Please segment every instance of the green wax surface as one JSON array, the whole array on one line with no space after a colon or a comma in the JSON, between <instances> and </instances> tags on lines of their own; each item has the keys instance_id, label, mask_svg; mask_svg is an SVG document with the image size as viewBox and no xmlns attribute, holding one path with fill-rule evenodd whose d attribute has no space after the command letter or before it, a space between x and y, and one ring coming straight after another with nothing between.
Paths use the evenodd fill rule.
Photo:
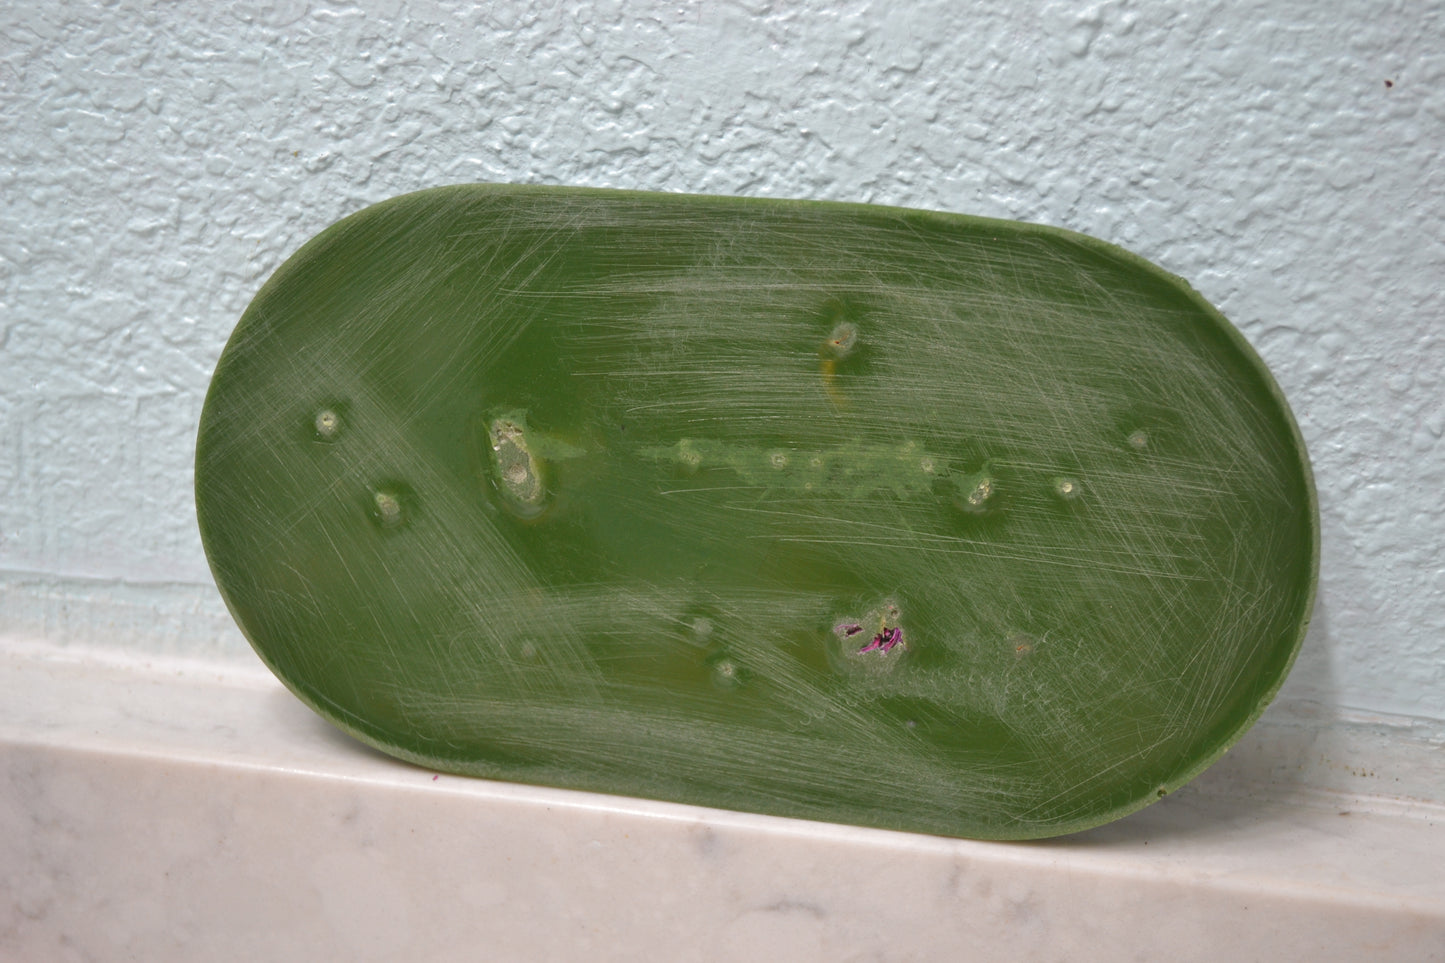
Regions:
<instances>
[{"instance_id":1,"label":"green wax surface","mask_svg":"<svg viewBox=\"0 0 1445 963\"><path fill-rule=\"evenodd\" d=\"M221 594L263 661L308 705L350 734L398 757L448 772L790 816L951 835L1022 839L1085 829L1133 811L1191 779L1247 730L1283 681L1308 623L1318 558L1317 508L1304 446L1278 387L1236 330L1182 281L1114 246L1057 229L944 214L855 205L478 185L429 190L373 206L327 229L277 270L242 317L217 367L201 420L195 481L201 533Z\"/></svg>"}]
</instances>

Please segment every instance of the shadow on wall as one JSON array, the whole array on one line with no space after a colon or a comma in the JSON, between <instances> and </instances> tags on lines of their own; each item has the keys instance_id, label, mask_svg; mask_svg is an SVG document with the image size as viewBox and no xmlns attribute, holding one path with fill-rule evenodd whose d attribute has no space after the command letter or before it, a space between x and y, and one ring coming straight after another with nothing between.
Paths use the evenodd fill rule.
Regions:
<instances>
[{"instance_id":1,"label":"shadow on wall","mask_svg":"<svg viewBox=\"0 0 1445 963\"><path fill-rule=\"evenodd\" d=\"M1337 644L1331 633L1328 607L1321 592L1316 600L1308 631L1294 665L1275 701L1265 713L1266 720L1279 711L1287 711L1293 703L1306 702L1330 707L1337 706L1339 691L1333 668L1333 656Z\"/></svg>"}]
</instances>

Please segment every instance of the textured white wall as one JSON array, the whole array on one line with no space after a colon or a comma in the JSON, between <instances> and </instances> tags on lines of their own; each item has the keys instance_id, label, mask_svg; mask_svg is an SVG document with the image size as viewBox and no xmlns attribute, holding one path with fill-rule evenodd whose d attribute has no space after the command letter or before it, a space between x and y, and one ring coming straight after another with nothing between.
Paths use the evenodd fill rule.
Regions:
<instances>
[{"instance_id":1,"label":"textured white wall","mask_svg":"<svg viewBox=\"0 0 1445 963\"><path fill-rule=\"evenodd\" d=\"M1445 269L1445 14L1440 3L1273 0L1267 3L776 0L653 3L415 0L93 4L0 0L0 628L38 629L57 639L147 644L159 636L171 649L241 648L210 583L195 527L190 489L193 434L210 371L232 326L266 275L315 231L371 202L423 187L466 181L537 182L891 203L1052 223L1120 243L1187 278L1241 327L1273 368L1299 418L1318 472L1324 535L1322 590L1315 624L1287 694L1340 706L1445 719L1445 396L1445 311L1437 295Z\"/></svg>"}]
</instances>

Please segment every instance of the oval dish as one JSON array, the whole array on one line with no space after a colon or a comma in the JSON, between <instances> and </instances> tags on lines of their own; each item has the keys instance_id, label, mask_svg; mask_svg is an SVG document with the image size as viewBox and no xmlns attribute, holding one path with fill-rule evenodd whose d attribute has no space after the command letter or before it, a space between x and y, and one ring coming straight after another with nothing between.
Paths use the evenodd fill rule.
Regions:
<instances>
[{"instance_id":1,"label":"oval dish","mask_svg":"<svg viewBox=\"0 0 1445 963\"><path fill-rule=\"evenodd\" d=\"M1279 687L1297 652L1312 606L1318 555L1317 507L1303 442L1275 382L1239 333L1184 282L1115 246L1055 228L863 205L477 185L428 190L375 205L325 230L279 268L243 315L217 367L200 422L195 482L201 534L220 592L261 659L310 707L360 740L425 767L492 778L945 835L1030 839L1088 828L1142 807L1199 774L1249 727Z\"/></svg>"}]
</instances>

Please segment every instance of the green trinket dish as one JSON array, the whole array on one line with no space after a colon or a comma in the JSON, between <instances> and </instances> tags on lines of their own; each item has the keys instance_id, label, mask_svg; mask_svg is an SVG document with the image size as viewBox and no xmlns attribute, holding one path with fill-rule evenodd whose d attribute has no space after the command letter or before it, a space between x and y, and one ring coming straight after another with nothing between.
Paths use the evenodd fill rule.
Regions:
<instances>
[{"instance_id":1,"label":"green trinket dish","mask_svg":"<svg viewBox=\"0 0 1445 963\"><path fill-rule=\"evenodd\" d=\"M1318 511L1303 441L1277 385L1238 332L1184 282L1132 254L1088 237L1047 227L888 207L476 184L430 190L379 203L325 230L278 269L245 312L218 363L200 422L195 481L200 531L221 595L260 657L301 700L349 734L394 756L445 772L818 820L976 838L1034 838L1084 830L1134 811L1194 778L1244 733L1282 684L1309 622L1318 562Z\"/></svg>"}]
</instances>

